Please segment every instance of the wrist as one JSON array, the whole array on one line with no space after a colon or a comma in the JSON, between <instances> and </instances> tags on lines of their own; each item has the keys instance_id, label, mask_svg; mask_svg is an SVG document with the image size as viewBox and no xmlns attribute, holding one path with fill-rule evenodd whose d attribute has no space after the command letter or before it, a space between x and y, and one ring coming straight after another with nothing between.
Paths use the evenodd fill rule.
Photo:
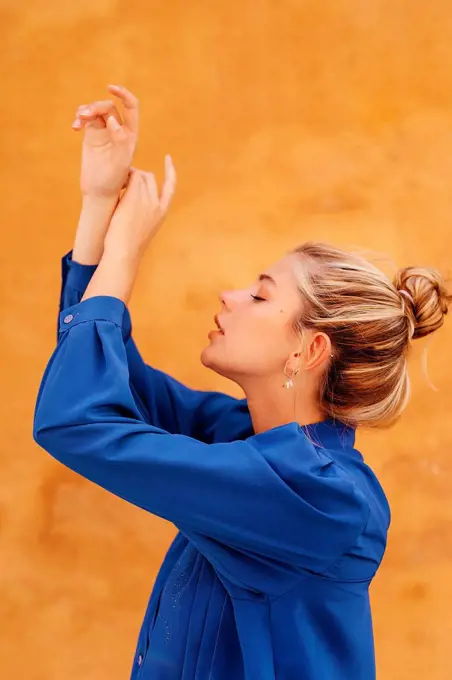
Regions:
<instances>
[{"instance_id":1,"label":"wrist","mask_svg":"<svg viewBox=\"0 0 452 680\"><path fill-rule=\"evenodd\" d=\"M119 195L109 196L100 196L92 194L82 194L82 211L90 210L97 213L104 212L109 212L113 213L119 200Z\"/></svg>"}]
</instances>

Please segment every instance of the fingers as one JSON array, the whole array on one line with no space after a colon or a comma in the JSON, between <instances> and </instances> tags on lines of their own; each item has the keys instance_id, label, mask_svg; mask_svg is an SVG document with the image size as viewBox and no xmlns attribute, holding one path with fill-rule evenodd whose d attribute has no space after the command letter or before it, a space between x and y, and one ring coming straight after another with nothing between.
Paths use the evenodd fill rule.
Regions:
<instances>
[{"instance_id":1,"label":"fingers","mask_svg":"<svg viewBox=\"0 0 452 680\"><path fill-rule=\"evenodd\" d=\"M110 133L112 141L115 144L123 142L128 142L128 136L123 127L114 115L109 115L106 120L106 126Z\"/></svg>"},{"instance_id":2,"label":"fingers","mask_svg":"<svg viewBox=\"0 0 452 680\"><path fill-rule=\"evenodd\" d=\"M168 209L175 191L176 183L176 175L174 166L171 158L168 154L165 159L165 177L160 197L159 195L157 182L154 174L133 168L132 167L129 173L125 195L130 197L138 192L145 191L153 206L159 207L162 215L166 213Z\"/></svg>"},{"instance_id":3,"label":"fingers","mask_svg":"<svg viewBox=\"0 0 452 680\"><path fill-rule=\"evenodd\" d=\"M128 186L133 173L136 172L136 168L132 166L129 169L129 171L126 178L125 177L124 183L121 189L122 193L123 192L127 189Z\"/></svg>"},{"instance_id":4,"label":"fingers","mask_svg":"<svg viewBox=\"0 0 452 680\"><path fill-rule=\"evenodd\" d=\"M128 188L132 186L134 186L140 183L141 181L141 177L142 171L138 170L138 169L132 166L129 171L128 178L126 183Z\"/></svg>"},{"instance_id":5,"label":"fingers","mask_svg":"<svg viewBox=\"0 0 452 680\"><path fill-rule=\"evenodd\" d=\"M175 192L176 184L176 171L172 159L170 155L166 155L165 160L165 173L164 180L160 197L160 202L161 210L165 213L168 209Z\"/></svg>"},{"instance_id":6,"label":"fingers","mask_svg":"<svg viewBox=\"0 0 452 680\"><path fill-rule=\"evenodd\" d=\"M154 173L145 172L141 172L145 187L153 205L158 206L159 202L159 199L157 183Z\"/></svg>"},{"instance_id":7,"label":"fingers","mask_svg":"<svg viewBox=\"0 0 452 680\"><path fill-rule=\"evenodd\" d=\"M123 198L124 199L128 197L129 201L131 196L134 196L142 190L144 185L144 180L143 178L144 172L134 167L131 167L127 178L123 188L125 191Z\"/></svg>"},{"instance_id":8,"label":"fingers","mask_svg":"<svg viewBox=\"0 0 452 680\"><path fill-rule=\"evenodd\" d=\"M105 120L101 116L85 121L75 120L72 126L74 131L79 131L86 128L90 127L97 128L106 128Z\"/></svg>"},{"instance_id":9,"label":"fingers","mask_svg":"<svg viewBox=\"0 0 452 680\"><path fill-rule=\"evenodd\" d=\"M107 123L107 119L110 115L114 116L119 123L123 124L118 110L112 100L101 100L90 103L91 104L78 107L75 119L71 127L76 131L82 130L88 123L94 127L105 127ZM114 95L122 100L124 108L124 126L132 133L137 134L139 121L139 107L138 100L127 88L117 85L108 85L108 90Z\"/></svg>"},{"instance_id":10,"label":"fingers","mask_svg":"<svg viewBox=\"0 0 452 680\"><path fill-rule=\"evenodd\" d=\"M96 121L95 127L105 127L107 118L109 116L114 116L119 123L122 123L121 117L117 108L112 100L101 100L90 103L92 104L79 106L76 113L76 117L72 125L74 130L80 130L88 123Z\"/></svg>"},{"instance_id":11,"label":"fingers","mask_svg":"<svg viewBox=\"0 0 452 680\"><path fill-rule=\"evenodd\" d=\"M139 103L137 98L128 90L125 87L117 85L108 85L108 91L122 100L124 108L124 123L126 126L132 133L137 134L139 125Z\"/></svg>"}]
</instances>

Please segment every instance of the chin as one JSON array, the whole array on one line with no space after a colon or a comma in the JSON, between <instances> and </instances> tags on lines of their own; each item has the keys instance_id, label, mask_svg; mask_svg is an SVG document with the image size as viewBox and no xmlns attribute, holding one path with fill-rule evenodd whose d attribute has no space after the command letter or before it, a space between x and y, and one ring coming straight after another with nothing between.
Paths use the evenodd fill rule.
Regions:
<instances>
[{"instance_id":1,"label":"chin","mask_svg":"<svg viewBox=\"0 0 452 680\"><path fill-rule=\"evenodd\" d=\"M208 344L202 351L200 357L201 363L207 368L227 378L229 377L228 373L219 358L218 352L212 344Z\"/></svg>"},{"instance_id":2,"label":"chin","mask_svg":"<svg viewBox=\"0 0 452 680\"><path fill-rule=\"evenodd\" d=\"M214 365L215 367L215 352L211 345L206 345L201 352L200 359L202 364L206 367L215 370Z\"/></svg>"}]
</instances>

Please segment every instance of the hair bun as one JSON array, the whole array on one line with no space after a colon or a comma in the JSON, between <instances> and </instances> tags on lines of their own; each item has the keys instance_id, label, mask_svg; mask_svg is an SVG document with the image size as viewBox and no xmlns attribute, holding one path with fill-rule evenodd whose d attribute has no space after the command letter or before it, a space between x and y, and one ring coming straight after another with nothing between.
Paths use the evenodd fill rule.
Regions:
<instances>
[{"instance_id":1,"label":"hair bun","mask_svg":"<svg viewBox=\"0 0 452 680\"><path fill-rule=\"evenodd\" d=\"M399 270L393 283L403 298L406 310L414 325L413 339L420 338L432 333L443 325L445 315L448 311L448 307L452 300L452 296L448 292L441 274L433 269L417 267L407 267Z\"/></svg>"}]
</instances>

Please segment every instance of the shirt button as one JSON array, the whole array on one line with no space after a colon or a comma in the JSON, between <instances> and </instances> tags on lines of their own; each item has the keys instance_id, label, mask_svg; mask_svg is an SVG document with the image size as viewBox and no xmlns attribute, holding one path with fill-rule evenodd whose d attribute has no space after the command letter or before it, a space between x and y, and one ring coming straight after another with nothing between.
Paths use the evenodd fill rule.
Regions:
<instances>
[{"instance_id":1,"label":"shirt button","mask_svg":"<svg viewBox=\"0 0 452 680\"><path fill-rule=\"evenodd\" d=\"M66 316L63 321L64 321L65 325L66 324L70 323L73 319L74 318L73 315L70 314Z\"/></svg>"},{"instance_id":2,"label":"shirt button","mask_svg":"<svg viewBox=\"0 0 452 680\"><path fill-rule=\"evenodd\" d=\"M139 655L138 660L138 665L141 666L143 661L143 659L142 655Z\"/></svg>"}]
</instances>

